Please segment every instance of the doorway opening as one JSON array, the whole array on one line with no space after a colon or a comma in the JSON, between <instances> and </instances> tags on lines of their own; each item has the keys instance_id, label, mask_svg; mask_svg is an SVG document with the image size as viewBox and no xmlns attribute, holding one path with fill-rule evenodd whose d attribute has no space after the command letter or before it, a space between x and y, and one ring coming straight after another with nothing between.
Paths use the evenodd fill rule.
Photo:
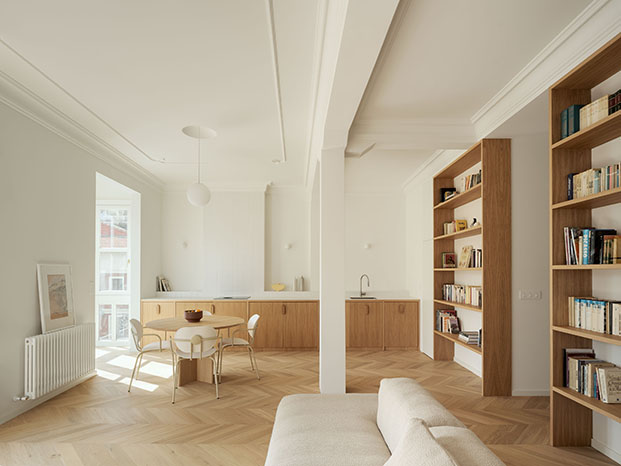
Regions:
<instances>
[{"instance_id":1,"label":"doorway opening","mask_svg":"<svg viewBox=\"0 0 621 466\"><path fill-rule=\"evenodd\" d=\"M129 321L133 318L139 318L140 294L140 193L98 173L96 177L96 207L95 270L95 314L97 346L129 346L131 337Z\"/></svg>"}]
</instances>

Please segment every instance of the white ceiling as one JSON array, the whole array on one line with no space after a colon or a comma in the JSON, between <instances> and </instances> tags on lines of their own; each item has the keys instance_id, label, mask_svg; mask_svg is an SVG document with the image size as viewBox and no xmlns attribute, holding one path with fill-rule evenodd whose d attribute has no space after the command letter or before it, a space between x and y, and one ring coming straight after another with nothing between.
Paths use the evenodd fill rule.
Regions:
<instances>
[{"instance_id":1,"label":"white ceiling","mask_svg":"<svg viewBox=\"0 0 621 466\"><path fill-rule=\"evenodd\" d=\"M471 118L549 43L589 4L589 0L442 0L402 0L351 129L349 140L350 150L376 143L376 150L384 150L389 158L392 151L417 150L427 149L429 154L438 149L464 149L477 140Z\"/></svg>"},{"instance_id":2,"label":"white ceiling","mask_svg":"<svg viewBox=\"0 0 621 466\"><path fill-rule=\"evenodd\" d=\"M274 166L270 160L281 157L281 148L267 2L255 0L222 1L218 0L154 1L145 0L93 2L78 0L39 1L31 0L3 0L0 17L2 39L80 102L140 149L128 156L166 183L185 183L196 176L197 143L181 133L181 127L194 124L210 126L218 132L218 138L203 143L204 178L213 185L248 185L272 181L283 184L302 184L306 165L308 124L311 110L313 64L317 16L317 0L274 0L274 21L277 44L288 164ZM166 158L167 165L151 161L139 151L154 159Z\"/></svg>"},{"instance_id":3,"label":"white ceiling","mask_svg":"<svg viewBox=\"0 0 621 466\"><path fill-rule=\"evenodd\" d=\"M183 126L196 124L214 127L219 136L203 144L203 179L211 186L257 186L271 181L278 185L301 185L305 182L311 125L314 113L323 29L322 0L272 0L288 163L274 166L270 160L281 157L280 133L267 6L270 0L110 1L106 2L3 0L0 9L1 39L34 66L27 66L31 75L41 72L65 90L64 102L50 92L48 101L83 124L87 129L167 184L184 186L196 176L196 142L180 133ZM402 0L350 131L348 145L350 152L360 152L374 142L376 147L360 159L347 159L347 191L396 189L437 149L466 148L476 139L471 117L588 5L590 0ZM33 76L26 76L25 66L6 67L18 82L33 83ZM82 119L69 106L82 105L101 120L81 108ZM32 85L33 91L45 98L46 87Z\"/></svg>"}]
</instances>

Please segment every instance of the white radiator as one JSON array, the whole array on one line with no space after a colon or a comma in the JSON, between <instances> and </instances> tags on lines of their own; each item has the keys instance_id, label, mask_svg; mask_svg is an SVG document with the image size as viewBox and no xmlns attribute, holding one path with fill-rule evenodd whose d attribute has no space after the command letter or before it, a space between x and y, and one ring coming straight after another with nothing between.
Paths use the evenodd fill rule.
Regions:
<instances>
[{"instance_id":1,"label":"white radiator","mask_svg":"<svg viewBox=\"0 0 621 466\"><path fill-rule=\"evenodd\" d=\"M28 399L35 399L60 388L95 371L95 323L88 323L46 334L25 338L25 394Z\"/></svg>"}]
</instances>

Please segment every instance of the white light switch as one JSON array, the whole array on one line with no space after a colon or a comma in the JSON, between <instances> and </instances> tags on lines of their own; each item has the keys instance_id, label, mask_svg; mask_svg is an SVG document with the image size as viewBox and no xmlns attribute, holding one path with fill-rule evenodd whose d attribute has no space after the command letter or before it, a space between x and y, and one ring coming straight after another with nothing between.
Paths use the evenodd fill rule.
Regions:
<instances>
[{"instance_id":1,"label":"white light switch","mask_svg":"<svg viewBox=\"0 0 621 466\"><path fill-rule=\"evenodd\" d=\"M518 296L520 300L541 300L542 298L542 291L538 291L520 290Z\"/></svg>"}]
</instances>

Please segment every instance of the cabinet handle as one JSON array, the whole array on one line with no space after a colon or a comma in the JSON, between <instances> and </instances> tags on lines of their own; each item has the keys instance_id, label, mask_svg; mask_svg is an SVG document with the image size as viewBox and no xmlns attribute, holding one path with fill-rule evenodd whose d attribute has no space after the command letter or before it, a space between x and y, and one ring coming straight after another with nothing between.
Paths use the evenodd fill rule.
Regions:
<instances>
[{"instance_id":1,"label":"cabinet handle","mask_svg":"<svg viewBox=\"0 0 621 466\"><path fill-rule=\"evenodd\" d=\"M368 316L370 313L370 306L367 304L368 305L364 305L366 306L367 314Z\"/></svg>"},{"instance_id":2,"label":"cabinet handle","mask_svg":"<svg viewBox=\"0 0 621 466\"><path fill-rule=\"evenodd\" d=\"M160 306L161 305L157 304L156 305L157 314L160 314L161 311Z\"/></svg>"},{"instance_id":3,"label":"cabinet handle","mask_svg":"<svg viewBox=\"0 0 621 466\"><path fill-rule=\"evenodd\" d=\"M216 312L215 304L213 304L213 303L211 304L212 314L214 314L215 316Z\"/></svg>"},{"instance_id":4,"label":"cabinet handle","mask_svg":"<svg viewBox=\"0 0 621 466\"><path fill-rule=\"evenodd\" d=\"M286 304L283 304L282 307L282 314L285 315L286 313Z\"/></svg>"},{"instance_id":5,"label":"cabinet handle","mask_svg":"<svg viewBox=\"0 0 621 466\"><path fill-rule=\"evenodd\" d=\"M405 305L399 305L399 313L402 313L402 315L405 311Z\"/></svg>"}]
</instances>

